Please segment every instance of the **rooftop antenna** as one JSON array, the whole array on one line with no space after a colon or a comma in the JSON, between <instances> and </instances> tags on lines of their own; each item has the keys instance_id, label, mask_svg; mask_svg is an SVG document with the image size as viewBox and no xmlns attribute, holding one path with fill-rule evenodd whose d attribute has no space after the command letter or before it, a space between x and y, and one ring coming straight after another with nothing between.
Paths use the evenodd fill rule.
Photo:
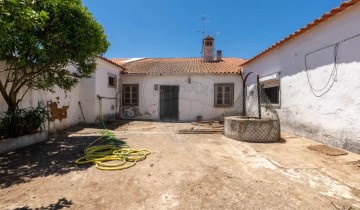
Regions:
<instances>
[{"instance_id":1,"label":"rooftop antenna","mask_svg":"<svg viewBox=\"0 0 360 210\"><path fill-rule=\"evenodd\" d=\"M218 30L217 32L208 32L207 34L215 38L216 35L220 35L221 34Z\"/></svg>"},{"instance_id":2,"label":"rooftop antenna","mask_svg":"<svg viewBox=\"0 0 360 210\"><path fill-rule=\"evenodd\" d=\"M197 31L198 33L199 31L202 35L202 38L205 38L205 24L209 22L209 20L205 19L205 15L201 15L200 18L202 22L202 29Z\"/></svg>"},{"instance_id":3,"label":"rooftop antenna","mask_svg":"<svg viewBox=\"0 0 360 210\"><path fill-rule=\"evenodd\" d=\"M198 32L202 34L202 39L206 38L205 37L205 24L209 22L209 20L205 19L205 15L201 15L200 18L202 22L202 29L197 31ZM203 46L202 46L200 54L202 55L203 53Z\"/></svg>"}]
</instances>

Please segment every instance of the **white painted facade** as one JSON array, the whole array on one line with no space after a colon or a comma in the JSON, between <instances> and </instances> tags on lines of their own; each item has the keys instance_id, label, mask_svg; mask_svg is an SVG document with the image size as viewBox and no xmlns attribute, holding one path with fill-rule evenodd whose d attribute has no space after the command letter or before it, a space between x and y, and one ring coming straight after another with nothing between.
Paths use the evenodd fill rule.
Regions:
<instances>
[{"instance_id":1,"label":"white painted facade","mask_svg":"<svg viewBox=\"0 0 360 210\"><path fill-rule=\"evenodd\" d=\"M242 114L242 80L239 74L196 74L186 75L167 74L163 75L122 75L121 82L123 84L139 84L139 106L134 107L126 106L121 108L122 118L135 119L160 120L160 85L164 85L179 86L179 104L178 108L179 116L179 121L186 122L196 121L197 116L202 116L203 120L223 119L224 114L227 115ZM224 108L214 107L214 83L234 83L234 104L232 107ZM158 89L155 91L155 85L158 85Z\"/></svg>"},{"instance_id":2,"label":"white painted facade","mask_svg":"<svg viewBox=\"0 0 360 210\"><path fill-rule=\"evenodd\" d=\"M119 82L121 69L106 61L102 59L97 59L97 70L92 74L91 78L86 79L81 81L80 86L80 97L85 117L87 123L93 123L99 120L100 111L104 115L104 119L114 118L118 113L120 96L119 91ZM110 87L108 83L108 78L110 75L116 77L116 83L115 87ZM105 97L101 99L101 107L99 97Z\"/></svg>"},{"instance_id":3,"label":"white painted facade","mask_svg":"<svg viewBox=\"0 0 360 210\"><path fill-rule=\"evenodd\" d=\"M310 138L339 147L360 153L360 52L360 4L357 4L340 13L293 39L263 55L251 62L243 66L245 74L251 71L258 72L263 81L279 72L280 92L280 106L278 110L281 122L282 130ZM334 59L338 61L334 66ZM305 58L307 65L306 69Z\"/></svg>"},{"instance_id":4,"label":"white painted facade","mask_svg":"<svg viewBox=\"0 0 360 210\"><path fill-rule=\"evenodd\" d=\"M80 102L84 115L86 123L96 123L99 119L99 100L97 95L110 98L118 98L118 84L115 88L111 87L108 87L108 74L116 75L117 79L119 79L121 69L118 67L100 58L97 58L97 68L90 78L83 79L70 91L66 92L56 87L53 93L46 91L29 90L22 101L19 103L20 108L35 107L39 104L44 107L49 102L56 102L58 108L67 107L68 105L67 113L67 117L61 120L56 120L49 123L50 127L49 130L52 131L62 130L72 125L74 125L84 121L81 111L79 103ZM116 99L102 99L102 111L105 118L115 116L118 103L116 103ZM7 108L6 103L0 93L0 114L6 112ZM72 72L77 71L71 66L68 71ZM2 79L5 75L0 75Z\"/></svg>"},{"instance_id":5,"label":"white painted facade","mask_svg":"<svg viewBox=\"0 0 360 210\"><path fill-rule=\"evenodd\" d=\"M121 69L118 67L114 68L114 65L104 61L101 62L103 63L98 63L99 69L99 71L96 71L96 88L95 86L96 94L97 96L106 97L112 99L102 99L102 111L106 119L113 118L118 114L119 107L120 103L119 104L121 93L120 95L119 81L122 75L120 75ZM108 82L108 76L111 75L116 77L116 83L115 87L109 87ZM97 109L99 110L99 108L97 105Z\"/></svg>"}]
</instances>

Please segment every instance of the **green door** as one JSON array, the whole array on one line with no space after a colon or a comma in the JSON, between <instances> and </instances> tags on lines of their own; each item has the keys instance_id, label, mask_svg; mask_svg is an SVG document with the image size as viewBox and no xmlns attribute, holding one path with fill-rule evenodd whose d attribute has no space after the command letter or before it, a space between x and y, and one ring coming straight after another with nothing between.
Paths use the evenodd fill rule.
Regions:
<instances>
[{"instance_id":1,"label":"green door","mask_svg":"<svg viewBox=\"0 0 360 210\"><path fill-rule=\"evenodd\" d=\"M178 109L179 105L179 86L167 86L163 85L165 86L160 86L160 119L166 121L178 121L179 113Z\"/></svg>"}]
</instances>

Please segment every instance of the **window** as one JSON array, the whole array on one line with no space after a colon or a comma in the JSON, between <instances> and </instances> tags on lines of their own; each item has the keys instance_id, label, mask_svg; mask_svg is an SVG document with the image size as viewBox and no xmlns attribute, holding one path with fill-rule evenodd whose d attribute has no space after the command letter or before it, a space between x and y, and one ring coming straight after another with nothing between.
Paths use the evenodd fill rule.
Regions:
<instances>
[{"instance_id":1,"label":"window","mask_svg":"<svg viewBox=\"0 0 360 210\"><path fill-rule=\"evenodd\" d=\"M262 103L268 103L270 102L273 107L276 108L280 108L281 101L280 86L280 72L279 72L268 75L261 78L260 79L261 86L263 87L265 94L267 97L267 99L261 99L263 100Z\"/></svg>"},{"instance_id":2,"label":"window","mask_svg":"<svg viewBox=\"0 0 360 210\"><path fill-rule=\"evenodd\" d=\"M279 95L280 90L279 86L276 86L272 87L264 88L265 93L266 95L269 99L272 104L280 104L280 93Z\"/></svg>"},{"instance_id":3,"label":"window","mask_svg":"<svg viewBox=\"0 0 360 210\"><path fill-rule=\"evenodd\" d=\"M229 107L233 106L234 90L234 84L232 83L228 83L224 84L215 84L215 102L214 106L217 107Z\"/></svg>"},{"instance_id":4,"label":"window","mask_svg":"<svg viewBox=\"0 0 360 210\"><path fill-rule=\"evenodd\" d=\"M115 88L116 88L117 80L117 76L112 74L108 74L108 87Z\"/></svg>"},{"instance_id":5,"label":"window","mask_svg":"<svg viewBox=\"0 0 360 210\"><path fill-rule=\"evenodd\" d=\"M205 46L212 46L212 42L207 41L206 43L205 41Z\"/></svg>"},{"instance_id":6,"label":"window","mask_svg":"<svg viewBox=\"0 0 360 210\"><path fill-rule=\"evenodd\" d=\"M125 84L127 85L123 85L123 105L126 106L138 106L139 92L139 85L137 84Z\"/></svg>"}]
</instances>

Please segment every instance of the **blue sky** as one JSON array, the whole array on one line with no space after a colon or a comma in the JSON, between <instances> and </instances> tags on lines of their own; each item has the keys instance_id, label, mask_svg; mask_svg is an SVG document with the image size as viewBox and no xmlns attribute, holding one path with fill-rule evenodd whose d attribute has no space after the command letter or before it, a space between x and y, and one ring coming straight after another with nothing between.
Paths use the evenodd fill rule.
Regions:
<instances>
[{"instance_id":1,"label":"blue sky","mask_svg":"<svg viewBox=\"0 0 360 210\"><path fill-rule=\"evenodd\" d=\"M121 57L200 57L202 34L196 31L202 29L201 15L205 15L208 22L205 26L205 31L211 33L220 32L215 38L216 49L223 50L223 57L233 57L250 58L271 45L309 23L331 9L340 5L341 0L261 0L246 1L242 0L155 0L83 0L83 3L104 28L111 45L104 57L110 58Z\"/></svg>"}]
</instances>

